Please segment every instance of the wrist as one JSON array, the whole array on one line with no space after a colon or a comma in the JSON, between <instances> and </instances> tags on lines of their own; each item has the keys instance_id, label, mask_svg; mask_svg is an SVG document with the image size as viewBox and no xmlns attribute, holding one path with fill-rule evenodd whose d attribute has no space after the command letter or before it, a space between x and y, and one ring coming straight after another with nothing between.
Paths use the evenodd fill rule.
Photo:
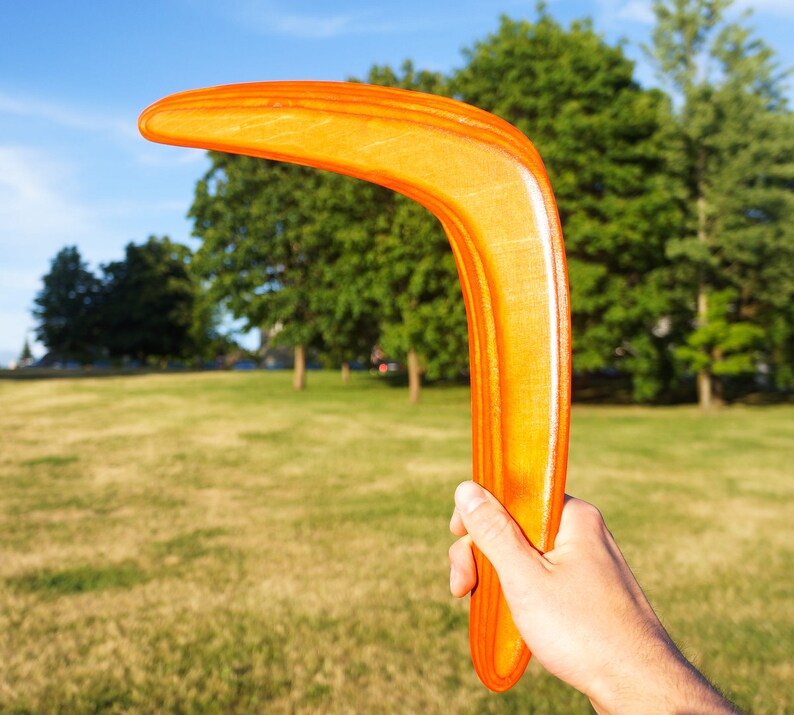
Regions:
<instances>
[{"instance_id":1,"label":"wrist","mask_svg":"<svg viewBox=\"0 0 794 715\"><path fill-rule=\"evenodd\" d=\"M645 713L679 715L738 715L739 711L721 696L705 678L683 655L665 633L644 644L640 653L621 658L608 666L594 681L592 687L586 693L598 715L641 715Z\"/></svg>"}]
</instances>

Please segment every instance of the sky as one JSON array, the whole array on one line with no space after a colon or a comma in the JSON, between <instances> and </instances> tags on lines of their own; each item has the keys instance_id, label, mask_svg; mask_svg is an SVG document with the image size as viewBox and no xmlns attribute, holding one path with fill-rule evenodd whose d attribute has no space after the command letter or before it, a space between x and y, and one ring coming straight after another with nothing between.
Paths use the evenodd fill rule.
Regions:
<instances>
[{"instance_id":1,"label":"sky","mask_svg":"<svg viewBox=\"0 0 794 715\"><path fill-rule=\"evenodd\" d=\"M76 245L93 271L101 264L121 259L127 242L141 243L154 233L196 247L187 215L196 182L210 166L203 151L149 144L137 132L137 116L150 103L172 92L227 83L276 80L340 80L365 76L374 63L397 67L409 57L418 69L448 72L465 63L461 52L497 29L500 16L535 19L535 0L404 0L400 3L376 3L366 0L162 0L149 3L100 0L1 0L0 5L0 367L17 358L27 336L39 356L44 349L36 343L31 307L53 257L66 245ZM625 53L637 62L636 79L648 87L657 81L639 46L648 40L653 21L649 0L550 0L549 13L567 27L572 19L588 17L609 43L625 40ZM753 9L749 23L776 52L783 67L794 67L794 0L737 0L738 9Z\"/></svg>"}]
</instances>

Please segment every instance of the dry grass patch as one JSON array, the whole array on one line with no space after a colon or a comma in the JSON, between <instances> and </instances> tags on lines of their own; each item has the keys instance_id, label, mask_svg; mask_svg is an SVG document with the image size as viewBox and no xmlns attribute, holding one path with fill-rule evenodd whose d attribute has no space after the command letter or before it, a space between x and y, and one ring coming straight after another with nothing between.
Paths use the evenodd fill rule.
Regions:
<instances>
[{"instance_id":1,"label":"dry grass patch","mask_svg":"<svg viewBox=\"0 0 794 715\"><path fill-rule=\"evenodd\" d=\"M470 427L467 389L428 390L423 406L411 408L403 391L361 375L346 389L333 374L311 373L307 392L293 394L286 373L221 373L0 383L0 434L0 712L18 713L420 713L588 712L585 700L532 666L519 686L498 697L481 687L468 661L467 604L450 599L447 589L447 524L454 486L470 472ZM574 410L569 491L598 503L663 618L693 657L746 708L760 715L792 711L794 545L789 527L794 447L794 408L732 409L705 417L691 409L587 408Z\"/></svg>"}]
</instances>

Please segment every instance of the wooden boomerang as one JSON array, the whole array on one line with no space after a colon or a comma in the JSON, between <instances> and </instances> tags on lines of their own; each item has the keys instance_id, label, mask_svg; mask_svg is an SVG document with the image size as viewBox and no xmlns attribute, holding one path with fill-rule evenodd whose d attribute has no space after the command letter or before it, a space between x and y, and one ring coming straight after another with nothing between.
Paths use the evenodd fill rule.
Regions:
<instances>
[{"instance_id":1,"label":"wooden boomerang","mask_svg":"<svg viewBox=\"0 0 794 715\"><path fill-rule=\"evenodd\" d=\"M552 548L563 506L569 425L571 341L566 266L559 219L550 184L539 155L527 138L511 125L486 112L450 99L408 91L356 84L313 82L274 82L224 86L178 93L161 100L143 111L138 126L148 140L302 164L357 177L399 191L432 211L443 225L455 256L467 312L470 347L474 480L492 492L516 520L532 543L543 553ZM508 690L522 674L531 655L514 624L493 567L475 548L478 582L471 599L470 640L473 663L483 683L494 691Z\"/></svg>"}]
</instances>

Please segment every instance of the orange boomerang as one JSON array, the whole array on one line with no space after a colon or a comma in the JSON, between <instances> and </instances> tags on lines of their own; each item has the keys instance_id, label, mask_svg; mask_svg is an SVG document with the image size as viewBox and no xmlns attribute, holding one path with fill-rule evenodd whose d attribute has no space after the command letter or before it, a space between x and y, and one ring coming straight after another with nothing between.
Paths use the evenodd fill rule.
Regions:
<instances>
[{"instance_id":1,"label":"orange boomerang","mask_svg":"<svg viewBox=\"0 0 794 715\"><path fill-rule=\"evenodd\" d=\"M549 180L536 149L516 128L486 112L450 99L408 91L356 84L313 82L275 82L224 86L178 93L161 100L143 111L138 124L145 138L162 143L196 147L306 165L354 176L401 192L431 210L442 223L454 252L467 311L470 347L474 480L492 492L514 517L532 543L542 552L552 549L563 505L569 427L571 350L568 284L560 224ZM475 548L478 582L471 599L470 642L474 667L485 685L496 691L506 691L520 678L531 656L513 622L494 568Z\"/></svg>"}]
</instances>

